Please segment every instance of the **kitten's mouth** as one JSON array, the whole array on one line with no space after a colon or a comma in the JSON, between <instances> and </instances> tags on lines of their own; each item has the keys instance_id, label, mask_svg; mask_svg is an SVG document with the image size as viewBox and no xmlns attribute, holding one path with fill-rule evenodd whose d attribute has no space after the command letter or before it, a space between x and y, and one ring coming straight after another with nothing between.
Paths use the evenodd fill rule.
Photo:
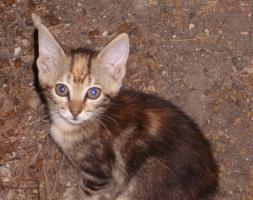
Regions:
<instances>
[{"instance_id":1,"label":"kitten's mouth","mask_svg":"<svg viewBox=\"0 0 253 200\"><path fill-rule=\"evenodd\" d=\"M83 120L73 119L65 119L72 124L79 124L83 122Z\"/></svg>"},{"instance_id":2,"label":"kitten's mouth","mask_svg":"<svg viewBox=\"0 0 253 200\"><path fill-rule=\"evenodd\" d=\"M77 125L77 124L81 124L83 121L84 120L74 119L75 118L71 119L67 118L63 116L60 114L59 115L60 117L69 123Z\"/></svg>"}]
</instances>

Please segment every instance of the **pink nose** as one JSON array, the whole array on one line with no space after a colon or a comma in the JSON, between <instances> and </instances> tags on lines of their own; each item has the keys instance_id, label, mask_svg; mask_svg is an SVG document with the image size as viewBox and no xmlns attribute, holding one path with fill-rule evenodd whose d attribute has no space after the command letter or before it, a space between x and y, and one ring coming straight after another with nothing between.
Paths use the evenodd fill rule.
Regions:
<instances>
[{"instance_id":1,"label":"pink nose","mask_svg":"<svg viewBox=\"0 0 253 200\"><path fill-rule=\"evenodd\" d=\"M70 100L70 104L69 107L70 111L72 114L75 119L81 112L82 110L82 102L80 101Z\"/></svg>"}]
</instances>

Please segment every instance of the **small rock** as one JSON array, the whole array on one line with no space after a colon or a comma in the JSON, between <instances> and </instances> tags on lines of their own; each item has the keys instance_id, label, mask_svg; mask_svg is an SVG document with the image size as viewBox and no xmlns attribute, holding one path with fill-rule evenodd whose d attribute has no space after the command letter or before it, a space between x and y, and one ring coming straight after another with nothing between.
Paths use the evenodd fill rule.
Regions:
<instances>
[{"instance_id":1,"label":"small rock","mask_svg":"<svg viewBox=\"0 0 253 200\"><path fill-rule=\"evenodd\" d=\"M129 24L125 22L125 23L122 24L117 27L117 32L119 33L128 32L129 26Z\"/></svg>"},{"instance_id":2,"label":"small rock","mask_svg":"<svg viewBox=\"0 0 253 200\"><path fill-rule=\"evenodd\" d=\"M207 35L211 34L210 33L210 31L206 28L204 31L206 34Z\"/></svg>"},{"instance_id":3,"label":"small rock","mask_svg":"<svg viewBox=\"0 0 253 200\"><path fill-rule=\"evenodd\" d=\"M243 156L247 155L247 150L245 148L241 148L240 151L240 155Z\"/></svg>"},{"instance_id":4,"label":"small rock","mask_svg":"<svg viewBox=\"0 0 253 200\"><path fill-rule=\"evenodd\" d=\"M28 18L25 22L26 25L29 26L33 26L33 22L31 18Z\"/></svg>"},{"instance_id":5,"label":"small rock","mask_svg":"<svg viewBox=\"0 0 253 200\"><path fill-rule=\"evenodd\" d=\"M29 0L28 3L29 8L33 10L37 10L41 9L41 4L40 6L41 1L39 0Z\"/></svg>"},{"instance_id":6,"label":"small rock","mask_svg":"<svg viewBox=\"0 0 253 200\"><path fill-rule=\"evenodd\" d=\"M212 109L214 113L218 113L220 110L220 106L218 105L214 105L212 108Z\"/></svg>"},{"instance_id":7,"label":"small rock","mask_svg":"<svg viewBox=\"0 0 253 200\"><path fill-rule=\"evenodd\" d=\"M46 16L47 21L51 24L49 25L55 26L59 24L60 23L60 19L53 15L49 15L51 16Z\"/></svg>"},{"instance_id":8,"label":"small rock","mask_svg":"<svg viewBox=\"0 0 253 200\"><path fill-rule=\"evenodd\" d=\"M14 54L15 57L19 55L22 49L20 47L17 47L16 49L15 47Z\"/></svg>"},{"instance_id":9,"label":"small rock","mask_svg":"<svg viewBox=\"0 0 253 200\"><path fill-rule=\"evenodd\" d=\"M104 31L102 34L102 36L106 37L107 36L109 32L108 31Z\"/></svg>"},{"instance_id":10,"label":"small rock","mask_svg":"<svg viewBox=\"0 0 253 200\"><path fill-rule=\"evenodd\" d=\"M2 181L5 182L9 182L11 177L11 173L10 169L6 166L1 166L0 169L0 176L2 177Z\"/></svg>"},{"instance_id":11,"label":"small rock","mask_svg":"<svg viewBox=\"0 0 253 200\"><path fill-rule=\"evenodd\" d=\"M241 119L242 121L241 117L239 117L235 119L233 124L236 126L240 125L241 123Z\"/></svg>"},{"instance_id":12,"label":"small rock","mask_svg":"<svg viewBox=\"0 0 253 200\"><path fill-rule=\"evenodd\" d=\"M88 31L90 32L88 33L91 38L95 38L96 37L100 34L98 30L90 30L92 31Z\"/></svg>"},{"instance_id":13,"label":"small rock","mask_svg":"<svg viewBox=\"0 0 253 200\"><path fill-rule=\"evenodd\" d=\"M189 26L189 30L193 29L194 27L195 29L195 25L192 23L190 23Z\"/></svg>"},{"instance_id":14,"label":"small rock","mask_svg":"<svg viewBox=\"0 0 253 200\"><path fill-rule=\"evenodd\" d=\"M30 46L29 45L29 41L26 39L22 39L21 41L23 46L26 47Z\"/></svg>"},{"instance_id":15,"label":"small rock","mask_svg":"<svg viewBox=\"0 0 253 200\"><path fill-rule=\"evenodd\" d=\"M90 40L86 40L86 44L88 45L92 44L92 41Z\"/></svg>"},{"instance_id":16,"label":"small rock","mask_svg":"<svg viewBox=\"0 0 253 200\"><path fill-rule=\"evenodd\" d=\"M153 86L148 86L147 90L152 92L155 91L155 87Z\"/></svg>"},{"instance_id":17,"label":"small rock","mask_svg":"<svg viewBox=\"0 0 253 200\"><path fill-rule=\"evenodd\" d=\"M168 72L166 71L162 71L162 75L164 76L168 76Z\"/></svg>"},{"instance_id":18,"label":"small rock","mask_svg":"<svg viewBox=\"0 0 253 200\"><path fill-rule=\"evenodd\" d=\"M240 35L244 36L248 36L249 34L249 32L247 31L243 31L245 32L240 32Z\"/></svg>"}]
</instances>

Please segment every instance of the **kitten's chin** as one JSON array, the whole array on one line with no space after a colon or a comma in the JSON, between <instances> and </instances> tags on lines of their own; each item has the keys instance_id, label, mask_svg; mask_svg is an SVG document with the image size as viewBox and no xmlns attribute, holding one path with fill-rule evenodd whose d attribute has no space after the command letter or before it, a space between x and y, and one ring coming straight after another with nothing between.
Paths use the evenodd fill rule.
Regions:
<instances>
[{"instance_id":1,"label":"kitten's chin","mask_svg":"<svg viewBox=\"0 0 253 200\"><path fill-rule=\"evenodd\" d=\"M72 125L78 125L84 122L85 121L87 120L71 119L65 118L64 116L60 115L56 116L54 116L53 119L54 122L57 123L62 123L60 124L66 123Z\"/></svg>"},{"instance_id":2,"label":"kitten's chin","mask_svg":"<svg viewBox=\"0 0 253 200\"><path fill-rule=\"evenodd\" d=\"M75 120L71 119L67 119L65 120L69 122L69 123L77 125L82 123L85 121L83 120Z\"/></svg>"},{"instance_id":3,"label":"kitten's chin","mask_svg":"<svg viewBox=\"0 0 253 200\"><path fill-rule=\"evenodd\" d=\"M73 125L78 125L86 121L87 120L73 119L66 118L62 116L59 117L61 117L67 122Z\"/></svg>"}]
</instances>

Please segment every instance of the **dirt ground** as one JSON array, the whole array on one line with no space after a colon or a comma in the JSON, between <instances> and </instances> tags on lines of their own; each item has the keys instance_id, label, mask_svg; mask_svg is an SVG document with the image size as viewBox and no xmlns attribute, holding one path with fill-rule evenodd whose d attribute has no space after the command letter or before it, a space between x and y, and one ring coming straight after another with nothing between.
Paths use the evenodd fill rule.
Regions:
<instances>
[{"instance_id":1,"label":"dirt ground","mask_svg":"<svg viewBox=\"0 0 253 200\"><path fill-rule=\"evenodd\" d=\"M74 47L86 46L96 48L100 48L121 32L126 32L130 35L131 49L125 81L125 85L145 91L158 94L168 99L180 107L197 121L207 137L212 142L215 157L219 165L220 171L220 190L215 200L253 200L253 42L253 0L135 0L129 1L103 0L0 0L0 200L24 199L41 200L62 199L62 192L76 180L76 174L48 135L49 131L49 119L37 94L34 86L32 65L34 61L33 34L34 29L30 16L32 12L39 14L51 31L63 45Z\"/></svg>"}]
</instances>

